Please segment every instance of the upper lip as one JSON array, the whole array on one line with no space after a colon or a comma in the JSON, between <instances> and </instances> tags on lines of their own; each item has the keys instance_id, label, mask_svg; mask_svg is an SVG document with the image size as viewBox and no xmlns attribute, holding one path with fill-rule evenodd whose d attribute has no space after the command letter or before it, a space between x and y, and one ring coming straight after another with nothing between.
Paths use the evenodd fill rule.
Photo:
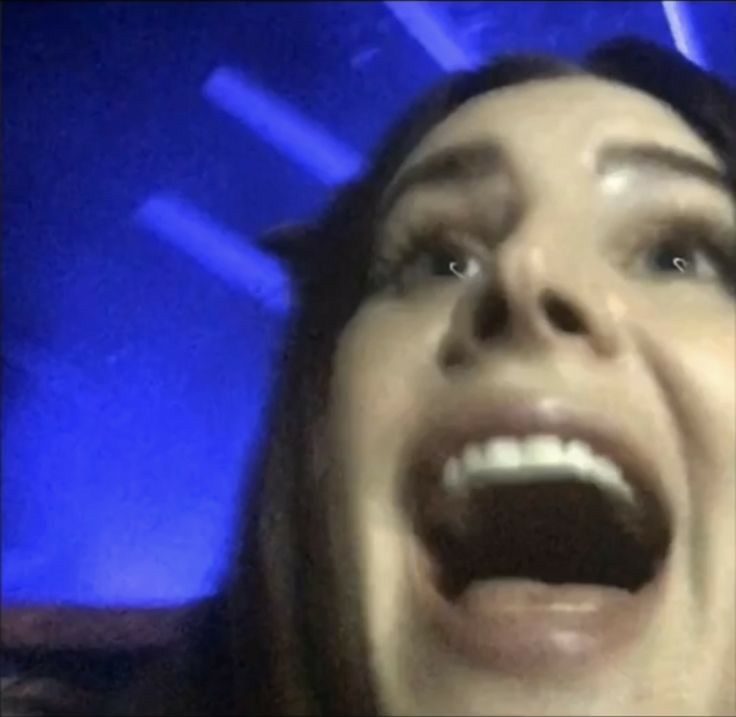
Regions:
<instances>
[{"instance_id":1,"label":"upper lip","mask_svg":"<svg viewBox=\"0 0 736 717\"><path fill-rule=\"evenodd\" d=\"M532 434L552 434L564 439L577 439L585 441L598 453L609 458L622 469L624 477L647 507L660 516L665 533L670 531L674 506L666 491L661 469L655 456L641 444L643 432L635 432L630 425L598 411L574 406L564 400L550 396L505 395L493 397L475 396L467 400L452 400L432 413L407 447L407 488L413 503L429 490L436 490L444 465L449 457L460 455L465 444L484 441L493 436L520 436Z\"/></svg>"}]
</instances>

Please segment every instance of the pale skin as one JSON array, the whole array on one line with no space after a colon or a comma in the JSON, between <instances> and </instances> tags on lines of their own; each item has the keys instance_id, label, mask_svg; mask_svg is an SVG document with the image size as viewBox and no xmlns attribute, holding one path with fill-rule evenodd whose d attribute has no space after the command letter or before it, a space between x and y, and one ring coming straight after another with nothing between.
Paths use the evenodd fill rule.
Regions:
<instances>
[{"instance_id":1,"label":"pale skin","mask_svg":"<svg viewBox=\"0 0 736 717\"><path fill-rule=\"evenodd\" d=\"M467 143L493 141L502 148L511 178L479 177L464 184L418 187L399 198L389 211L378 239L388 254L407 226L437 218L471 237L474 271L446 276L420 276L405 293L380 292L366 301L342 334L336 359L331 413L336 462L348 486L350 526L363 593L364 622L380 710L386 714L562 715L724 715L736 713L736 329L734 297L714 274L707 254L698 258L690 273L667 273L646 263L647 252L657 251L653 228L673 217L704 218L718 230L736 237L734 200L720 187L688 172L626 160L602 170L602 156L609 145L652 145L678 151L718 171L719 159L680 117L658 100L627 87L588 77L533 81L469 100L423 139L398 174L438 152ZM634 642L572 679L561 675L511 676L478 667L452 652L429 629L411 593L411 527L397 495L400 481L399 458L411 427L441 405L467 395L485 395L491 401L503 391L545 398L614 415L645 434L665 477L673 524L672 569L655 616ZM503 292L510 310L504 337L479 339L468 320L492 283ZM512 186L522 200L518 219L492 247L482 228L495 222ZM565 332L545 310L541 297L550 290L583 322L583 332ZM461 359L461 369L445 361L448 350Z\"/></svg>"}]
</instances>

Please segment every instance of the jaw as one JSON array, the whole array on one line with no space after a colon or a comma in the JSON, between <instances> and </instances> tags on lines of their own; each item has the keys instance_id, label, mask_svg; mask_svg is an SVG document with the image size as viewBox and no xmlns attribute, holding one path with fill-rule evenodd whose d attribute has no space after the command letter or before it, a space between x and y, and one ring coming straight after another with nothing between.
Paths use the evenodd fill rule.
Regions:
<instances>
[{"instance_id":1,"label":"jaw","mask_svg":"<svg viewBox=\"0 0 736 717\"><path fill-rule=\"evenodd\" d=\"M397 558L395 571L412 577L394 585L390 597L374 592L369 601L369 622L374 625L373 664L380 699L386 714L465 714L488 715L531 714L645 714L647 701L640 686L657 677L646 668L658 648L658 637L673 626L671 594L660 595L659 609L641 634L599 658L594 665L569 659L562 672L544 654L530 657L524 646L515 645L507 632L499 637L507 643L506 652L485 651L489 643L476 644L477 652L467 648L467 635L460 634L455 643L438 616L431 578L410 540L405 542L402 553L396 553L397 544L389 545L388 534L381 539L376 536L375 549L384 553L389 548ZM544 602L547 598L528 585L516 584L498 591L495 599L502 600L514 592L514 598L533 602L538 596ZM521 628L549 636L550 620L538 619L530 623L521 618ZM474 622L478 634L498 634L498 626ZM650 704L651 713L661 714L662 700ZM567 599L573 601L581 596L567 593Z\"/></svg>"},{"instance_id":2,"label":"jaw","mask_svg":"<svg viewBox=\"0 0 736 717\"><path fill-rule=\"evenodd\" d=\"M571 667L566 674L540 669L510 671L492 661L478 660L452 645L437 625L421 592L434 589L431 567L421 566L423 548L405 514L386 495L362 502L353 526L359 536L360 560L366 593L365 613L372 668L380 704L386 714L466 714L489 715L532 714L628 715L651 714L730 714L726 708L733 699L733 691L720 676L734 650L732 638L715 619L703 622L701 598L695 595L690 570L692 522L681 522L672 544L666 576L652 610L639 633L597 660L583 662L582 669ZM733 590L712 605L721 616L727 613ZM728 577L723 575L708 593L722 592ZM694 662L692 654L708 655Z\"/></svg>"},{"instance_id":3,"label":"jaw","mask_svg":"<svg viewBox=\"0 0 736 717\"><path fill-rule=\"evenodd\" d=\"M421 565L421 548L409 526L398 514L376 511L361 546L367 579L366 623L368 627L371 660L379 701L385 714L570 715L706 715L733 714L734 684L727 666L735 664L733 615L728 612L728 599L733 599L733 592L727 594L713 607L720 617L703 622L700 602L693 596L686 535L680 534L673 544L668 569L654 608L637 635L591 662L556 670L524 668L515 670L493 662L498 656L476 658L453 645L439 629L422 592L432 589L432 571Z\"/></svg>"}]
</instances>

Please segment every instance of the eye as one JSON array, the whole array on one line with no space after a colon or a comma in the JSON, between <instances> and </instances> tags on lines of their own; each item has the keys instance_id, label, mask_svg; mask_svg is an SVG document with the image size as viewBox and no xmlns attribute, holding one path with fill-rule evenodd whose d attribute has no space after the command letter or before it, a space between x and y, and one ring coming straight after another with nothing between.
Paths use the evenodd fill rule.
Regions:
<instances>
[{"instance_id":1,"label":"eye","mask_svg":"<svg viewBox=\"0 0 736 717\"><path fill-rule=\"evenodd\" d=\"M461 279L469 279L480 273L481 269L479 261L477 259L470 257L465 257L463 258L449 261L447 267L452 274Z\"/></svg>"},{"instance_id":2,"label":"eye","mask_svg":"<svg viewBox=\"0 0 736 717\"><path fill-rule=\"evenodd\" d=\"M393 263L392 272L394 280L401 288L406 289L430 279L441 278L469 280L478 275L482 269L480 261L471 254L472 238L451 232L414 233L408 240L400 257Z\"/></svg>"},{"instance_id":3,"label":"eye","mask_svg":"<svg viewBox=\"0 0 736 717\"><path fill-rule=\"evenodd\" d=\"M723 217L710 211L677 207L673 207L661 215L652 215L646 218L637 217L622 239L622 245L626 247L625 270L649 284L654 283L667 291L696 288L701 290L724 292L731 300L736 299L736 227L731 216Z\"/></svg>"},{"instance_id":4,"label":"eye","mask_svg":"<svg viewBox=\"0 0 736 717\"><path fill-rule=\"evenodd\" d=\"M664 272L694 277L700 279L710 279L719 277L719 269L717 261L709 247L700 245L696 241L679 238L662 241L651 247L646 256L648 268L658 272Z\"/></svg>"}]
</instances>

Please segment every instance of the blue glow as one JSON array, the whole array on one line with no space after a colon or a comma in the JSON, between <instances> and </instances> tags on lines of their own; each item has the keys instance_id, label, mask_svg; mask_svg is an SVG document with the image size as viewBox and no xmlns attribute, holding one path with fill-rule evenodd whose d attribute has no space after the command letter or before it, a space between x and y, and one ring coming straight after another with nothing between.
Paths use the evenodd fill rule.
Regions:
<instances>
[{"instance_id":1,"label":"blue glow","mask_svg":"<svg viewBox=\"0 0 736 717\"><path fill-rule=\"evenodd\" d=\"M671 47L736 83L736 4L720 2L428 2L188 3L185 12L175 3L4 3L3 10L3 148L4 157L2 274L3 350L2 527L1 595L4 602L150 606L185 602L213 592L227 567L243 484L258 458L265 416L292 298L287 270L256 241L267 228L313 216L328 200L334 186L355 177L393 119L446 72L463 70L497 54L531 50L575 58L615 35L635 34Z\"/></svg>"},{"instance_id":2,"label":"blue glow","mask_svg":"<svg viewBox=\"0 0 736 717\"><path fill-rule=\"evenodd\" d=\"M32 477L32 481L3 486L3 529L14 528L16 545L3 544L2 585L4 603L48 603L94 605L176 605L213 593L227 561L227 549L243 454L253 444L264 390L258 366L248 366L253 375L238 390L241 413L230 440L224 440L214 412L232 415L222 392L212 409L197 398L195 374L186 374L187 392L180 390L174 356L169 355L170 374L156 367L155 351L141 342L128 361L111 362L99 357L105 368L94 377L66 358L20 341L3 347L5 357L34 377L38 387L16 406L3 431L3 473ZM164 446L159 437L165 433L181 437ZM16 508L20 508L23 525L18 526Z\"/></svg>"},{"instance_id":3,"label":"blue glow","mask_svg":"<svg viewBox=\"0 0 736 717\"><path fill-rule=\"evenodd\" d=\"M444 71L451 72L469 69L477 64L466 50L461 47L450 34L427 2L412 0L410 1L385 1L385 5L410 34L427 52Z\"/></svg>"},{"instance_id":4,"label":"blue glow","mask_svg":"<svg viewBox=\"0 0 736 717\"><path fill-rule=\"evenodd\" d=\"M207 98L243 123L326 184L340 184L348 181L361 171L363 159L357 152L341 143L274 94L260 87L241 72L227 67L220 67L213 72L204 85L203 92Z\"/></svg>"},{"instance_id":5,"label":"blue glow","mask_svg":"<svg viewBox=\"0 0 736 717\"><path fill-rule=\"evenodd\" d=\"M137 220L154 232L161 238L171 243L199 262L210 271L234 287L245 292L271 310L284 315L290 307L289 278L281 264L273 257L253 246L248 239L222 227L202 212L179 198L169 195L160 195L149 198L136 213Z\"/></svg>"},{"instance_id":6,"label":"blue glow","mask_svg":"<svg viewBox=\"0 0 736 717\"><path fill-rule=\"evenodd\" d=\"M707 68L701 45L696 36L694 25L690 17L686 3L678 0L663 0L662 5L675 45L680 53L703 68Z\"/></svg>"}]
</instances>

